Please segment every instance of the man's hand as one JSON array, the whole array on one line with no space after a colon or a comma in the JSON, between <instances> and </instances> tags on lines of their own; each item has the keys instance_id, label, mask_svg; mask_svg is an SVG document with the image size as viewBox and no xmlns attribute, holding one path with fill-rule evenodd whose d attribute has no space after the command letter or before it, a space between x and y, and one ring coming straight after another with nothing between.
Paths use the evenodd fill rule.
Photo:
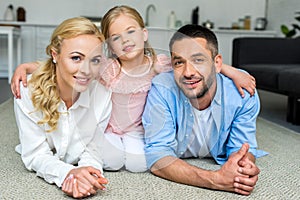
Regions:
<instances>
[{"instance_id":1,"label":"man's hand","mask_svg":"<svg viewBox=\"0 0 300 200\"><path fill-rule=\"evenodd\" d=\"M81 168L76 168L71 170L68 175L64 182L62 187L62 191L66 193L66 194L75 198L80 198L89 196L96 193L98 189L102 190L106 190L105 186L103 185L108 183L107 179L103 178L102 174L101 174L100 170L96 169L92 167L79 167Z\"/></svg>"},{"instance_id":2,"label":"man's hand","mask_svg":"<svg viewBox=\"0 0 300 200\"><path fill-rule=\"evenodd\" d=\"M241 194L247 193L247 189L250 187L254 187L255 186L257 181L258 181L258 174L260 173L260 169L257 167L253 161L255 160L254 156L250 153L249 153L243 157L238 163L240 167L238 170L239 170L239 172L247 176L248 176L248 178L242 177L235 177L234 181L235 181L234 185L235 189L236 192Z\"/></svg>"},{"instance_id":3,"label":"man's hand","mask_svg":"<svg viewBox=\"0 0 300 200\"><path fill-rule=\"evenodd\" d=\"M236 192L245 195L249 195L254 188L254 186L257 180L256 180L249 176L252 175L254 170L241 167L239 164L244 164L248 167L251 164L247 162L244 163L239 161L244 159L247 154L249 149L249 145L247 144L243 144L239 151L236 152L231 155L226 163L222 166L220 170L217 171L217 175L215 177L214 183L217 189L228 191ZM242 184L238 183L238 181L236 180L242 181Z\"/></svg>"}]
</instances>

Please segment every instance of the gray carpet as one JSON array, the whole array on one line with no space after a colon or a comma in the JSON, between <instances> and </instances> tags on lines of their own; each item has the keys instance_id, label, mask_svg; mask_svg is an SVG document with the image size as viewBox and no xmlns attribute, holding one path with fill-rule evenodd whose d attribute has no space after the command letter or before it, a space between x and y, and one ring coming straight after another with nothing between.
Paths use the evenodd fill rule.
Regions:
<instances>
[{"instance_id":1,"label":"gray carpet","mask_svg":"<svg viewBox=\"0 0 300 200\"><path fill-rule=\"evenodd\" d=\"M103 192L99 192L94 196L86 199L105 199L113 200L118 199L122 200L131 199L231 199L300 199L300 135L296 133L265 120L259 118L257 124L257 136L260 149L267 151L271 154L257 160L257 164L260 168L261 172L257 186L251 195L247 197L232 193L220 191L216 191L188 186L171 182L157 177L149 173L130 173L125 171L117 172L105 172L105 176L109 179L108 190ZM35 173L27 171L24 167L19 155L14 150L15 145L18 144L18 136L13 111L13 104L11 99L0 105L0 156L1 160L0 165L0 199L70 199L61 190L54 185L50 185L40 178L36 177ZM190 159L189 162L202 168L214 170L220 168L211 159Z\"/></svg>"}]
</instances>

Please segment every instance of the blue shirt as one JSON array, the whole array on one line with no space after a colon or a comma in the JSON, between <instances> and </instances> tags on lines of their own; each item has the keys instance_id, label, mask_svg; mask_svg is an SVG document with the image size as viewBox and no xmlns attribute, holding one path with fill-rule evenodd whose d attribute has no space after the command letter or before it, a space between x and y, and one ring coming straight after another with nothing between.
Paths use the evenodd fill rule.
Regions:
<instances>
[{"instance_id":1,"label":"blue shirt","mask_svg":"<svg viewBox=\"0 0 300 200\"><path fill-rule=\"evenodd\" d=\"M173 71L166 73L162 73L156 76L152 81L152 86L149 92L142 119L145 132L145 151L148 169L150 169L155 162L164 157L169 156L180 157L186 152L190 139L194 122L194 117L190 101L178 87L174 79ZM213 117L216 127L211 136L212 140L209 143L214 145L210 150L210 154L218 164L224 164L232 153L240 149L243 143L248 143L250 146L250 151L256 158L268 154L257 149L256 132L256 121L260 108L259 98L257 92L252 98L247 91L244 98L242 98L232 80L221 74L217 74L217 90L214 98L211 104Z\"/></svg>"}]
</instances>

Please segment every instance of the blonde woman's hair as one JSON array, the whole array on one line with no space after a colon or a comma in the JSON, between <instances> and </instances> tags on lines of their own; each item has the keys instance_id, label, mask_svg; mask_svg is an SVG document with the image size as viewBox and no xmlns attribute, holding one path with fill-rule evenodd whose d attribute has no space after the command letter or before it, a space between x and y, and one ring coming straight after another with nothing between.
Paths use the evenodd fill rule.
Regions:
<instances>
[{"instance_id":1,"label":"blonde woman's hair","mask_svg":"<svg viewBox=\"0 0 300 200\"><path fill-rule=\"evenodd\" d=\"M110 9L103 17L101 21L101 30L106 40L109 38L109 28L111 25L116 19L118 17L122 14L129 16L137 22L141 28L145 28L145 25L143 19L139 13L138 11L131 7L124 5L120 5L122 6L116 6ZM148 41L149 40L145 41L144 50L144 54L150 56L154 62L156 59L156 55L154 50L149 43Z\"/></svg>"},{"instance_id":2,"label":"blonde woman's hair","mask_svg":"<svg viewBox=\"0 0 300 200\"><path fill-rule=\"evenodd\" d=\"M59 93L57 86L56 75L56 64L52 60L52 52L57 52L55 53L60 54L61 50L61 46L64 39L68 39L76 37L80 35L95 35L102 42L104 42L104 36L101 34L99 29L89 20L85 18L81 17L75 17L64 21L56 28L52 34L50 44L46 47L46 52L49 57L50 58L43 62L39 62L39 68L33 73L31 78L29 84L31 91L31 99L36 110L37 111L42 111L43 119L37 123L40 124L48 124L50 128L47 132L51 132L57 129L58 124L58 120L60 116L58 109L58 107L61 101Z\"/></svg>"}]
</instances>

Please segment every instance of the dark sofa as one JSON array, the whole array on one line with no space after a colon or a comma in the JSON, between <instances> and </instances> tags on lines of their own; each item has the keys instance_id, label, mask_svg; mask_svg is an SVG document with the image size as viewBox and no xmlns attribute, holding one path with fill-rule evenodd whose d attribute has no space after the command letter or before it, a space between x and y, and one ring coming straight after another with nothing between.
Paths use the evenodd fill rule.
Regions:
<instances>
[{"instance_id":1,"label":"dark sofa","mask_svg":"<svg viewBox=\"0 0 300 200\"><path fill-rule=\"evenodd\" d=\"M233 41L232 65L239 68L244 69L256 78L257 88L286 95L288 96L287 109L287 121L300 126L300 39L276 38L264 38L258 37L256 38L235 38Z\"/></svg>"}]
</instances>

